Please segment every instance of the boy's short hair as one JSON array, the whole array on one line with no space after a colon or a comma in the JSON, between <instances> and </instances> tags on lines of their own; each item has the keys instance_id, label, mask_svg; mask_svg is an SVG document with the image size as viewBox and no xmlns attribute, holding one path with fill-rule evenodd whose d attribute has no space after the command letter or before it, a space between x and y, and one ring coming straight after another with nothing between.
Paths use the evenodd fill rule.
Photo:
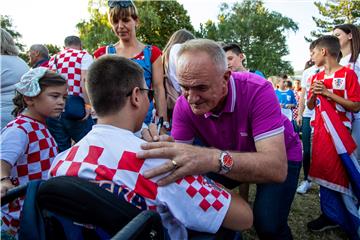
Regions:
<instances>
[{"instance_id":1,"label":"boy's short hair","mask_svg":"<svg viewBox=\"0 0 360 240\"><path fill-rule=\"evenodd\" d=\"M125 104L127 96L135 87L144 87L145 81L144 82L143 70L138 64L126 58L114 55L107 55L98 59L90 66L86 82L86 86L90 100L98 116L104 116L118 112Z\"/></svg>"},{"instance_id":2,"label":"boy's short hair","mask_svg":"<svg viewBox=\"0 0 360 240\"><path fill-rule=\"evenodd\" d=\"M241 48L238 44L234 43L229 43L231 44L226 44L223 46L222 47L225 52L230 51L231 51L237 55L242 54L240 53L244 53L243 52Z\"/></svg>"},{"instance_id":3,"label":"boy's short hair","mask_svg":"<svg viewBox=\"0 0 360 240\"><path fill-rule=\"evenodd\" d=\"M331 56L336 58L339 56L340 52L341 49L339 40L337 37L330 35L326 35L321 37L320 37L314 41L313 41L311 45L315 48L326 48Z\"/></svg>"}]
</instances>

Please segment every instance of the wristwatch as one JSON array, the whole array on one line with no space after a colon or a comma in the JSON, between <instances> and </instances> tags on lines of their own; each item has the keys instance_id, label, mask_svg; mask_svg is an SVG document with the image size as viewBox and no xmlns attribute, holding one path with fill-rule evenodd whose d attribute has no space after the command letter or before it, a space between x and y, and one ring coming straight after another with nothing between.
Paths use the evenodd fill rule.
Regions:
<instances>
[{"instance_id":1,"label":"wristwatch","mask_svg":"<svg viewBox=\"0 0 360 240\"><path fill-rule=\"evenodd\" d=\"M163 121L163 127L168 131L170 131L171 130L170 123L167 121Z\"/></svg>"},{"instance_id":2,"label":"wristwatch","mask_svg":"<svg viewBox=\"0 0 360 240\"><path fill-rule=\"evenodd\" d=\"M233 165L233 159L231 155L226 151L222 151L220 154L219 160L220 166L219 173L222 174L226 174L232 169Z\"/></svg>"}]
</instances>

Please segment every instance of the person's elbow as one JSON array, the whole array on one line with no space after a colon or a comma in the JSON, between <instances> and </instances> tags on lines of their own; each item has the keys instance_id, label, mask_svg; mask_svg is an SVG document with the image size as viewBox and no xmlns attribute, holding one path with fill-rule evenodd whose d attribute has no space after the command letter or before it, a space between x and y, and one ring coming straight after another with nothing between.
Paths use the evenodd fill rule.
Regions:
<instances>
[{"instance_id":1,"label":"person's elbow","mask_svg":"<svg viewBox=\"0 0 360 240\"><path fill-rule=\"evenodd\" d=\"M274 163L276 160L276 165L272 166L277 170L273 172L272 181L275 183L281 183L285 181L287 177L288 168L287 161L286 151L282 152L282 151L276 155L276 159L274 159Z\"/></svg>"},{"instance_id":2,"label":"person's elbow","mask_svg":"<svg viewBox=\"0 0 360 240\"><path fill-rule=\"evenodd\" d=\"M349 110L356 113L360 111L360 102L354 102L352 109Z\"/></svg>"}]
</instances>

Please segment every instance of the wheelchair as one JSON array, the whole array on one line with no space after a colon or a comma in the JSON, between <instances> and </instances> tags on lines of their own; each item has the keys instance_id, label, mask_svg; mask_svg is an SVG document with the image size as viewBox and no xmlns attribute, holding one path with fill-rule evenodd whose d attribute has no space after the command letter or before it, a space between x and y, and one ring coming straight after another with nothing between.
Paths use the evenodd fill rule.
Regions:
<instances>
[{"instance_id":1,"label":"wheelchair","mask_svg":"<svg viewBox=\"0 0 360 240\"><path fill-rule=\"evenodd\" d=\"M148 210L142 211L120 197L98 186L97 184L81 178L66 176L60 176L45 181L41 180L30 181L27 185L19 186L10 190L1 200L2 206L22 196L26 196L22 211L18 236L19 240L98 240L102 239L121 240L159 240L170 239L166 231L163 227L160 216L157 212ZM215 234L203 233L189 230L189 239L195 240L242 239L236 232L231 231L224 228L220 228L219 232Z\"/></svg>"}]
</instances>

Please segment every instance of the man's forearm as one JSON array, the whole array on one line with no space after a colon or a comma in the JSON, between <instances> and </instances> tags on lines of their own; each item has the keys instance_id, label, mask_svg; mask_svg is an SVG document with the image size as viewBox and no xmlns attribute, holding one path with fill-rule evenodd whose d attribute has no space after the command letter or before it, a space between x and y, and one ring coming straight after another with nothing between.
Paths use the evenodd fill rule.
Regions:
<instances>
[{"instance_id":1,"label":"man's forearm","mask_svg":"<svg viewBox=\"0 0 360 240\"><path fill-rule=\"evenodd\" d=\"M232 169L226 176L232 179L243 182L259 183L272 182L282 182L285 180L287 173L287 160L286 156L282 156L281 158L277 159L274 158L271 153L266 153L250 152L248 153L231 153L234 159L234 165Z\"/></svg>"}]
</instances>

